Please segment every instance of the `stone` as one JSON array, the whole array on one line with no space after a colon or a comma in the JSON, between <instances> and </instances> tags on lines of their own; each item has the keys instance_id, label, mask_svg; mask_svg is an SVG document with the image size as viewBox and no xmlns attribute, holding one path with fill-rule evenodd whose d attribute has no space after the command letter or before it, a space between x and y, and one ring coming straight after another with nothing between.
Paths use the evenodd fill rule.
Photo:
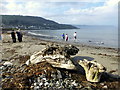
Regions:
<instances>
[{"instance_id":1,"label":"stone","mask_svg":"<svg viewBox=\"0 0 120 90\"><path fill-rule=\"evenodd\" d=\"M57 72L57 77L58 79L62 79L62 76L60 71L58 69Z\"/></svg>"},{"instance_id":2,"label":"stone","mask_svg":"<svg viewBox=\"0 0 120 90\"><path fill-rule=\"evenodd\" d=\"M105 89L109 88L107 86L107 85L102 87Z\"/></svg>"},{"instance_id":3,"label":"stone","mask_svg":"<svg viewBox=\"0 0 120 90\"><path fill-rule=\"evenodd\" d=\"M50 83L46 82L45 81L44 86L48 86L49 84Z\"/></svg>"},{"instance_id":4,"label":"stone","mask_svg":"<svg viewBox=\"0 0 120 90\"><path fill-rule=\"evenodd\" d=\"M4 68L4 66L0 66L0 70L3 70Z\"/></svg>"},{"instance_id":5,"label":"stone","mask_svg":"<svg viewBox=\"0 0 120 90\"><path fill-rule=\"evenodd\" d=\"M7 61L2 65L8 66L12 66L14 64L12 63Z\"/></svg>"},{"instance_id":6,"label":"stone","mask_svg":"<svg viewBox=\"0 0 120 90\"><path fill-rule=\"evenodd\" d=\"M40 81L39 86L42 86L44 84L41 82Z\"/></svg>"}]
</instances>

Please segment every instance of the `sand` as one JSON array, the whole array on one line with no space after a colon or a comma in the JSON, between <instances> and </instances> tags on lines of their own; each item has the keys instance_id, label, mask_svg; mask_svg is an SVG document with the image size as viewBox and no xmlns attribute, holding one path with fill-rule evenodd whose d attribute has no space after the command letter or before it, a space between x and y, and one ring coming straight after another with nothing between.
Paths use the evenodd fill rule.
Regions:
<instances>
[{"instance_id":1,"label":"sand","mask_svg":"<svg viewBox=\"0 0 120 90\"><path fill-rule=\"evenodd\" d=\"M1 52L0 59L2 59L1 63L4 63L5 61L9 61L16 65L20 65L26 62L33 53L40 51L46 47L44 46L50 43L63 44L61 45L66 44L70 44L66 42L62 43L64 42L51 42L46 40L45 42L45 40L41 40L32 36L30 36L24 35L23 38L23 42L19 42L17 41L16 43L12 43L12 38L11 40L10 34L2 34L2 42L0 44ZM119 61L118 50L113 48L99 47L84 45L80 45L76 44L78 45L74 45L80 49L80 50L78 54L74 56L72 56L72 58L77 59L81 59L94 60L101 64L107 68L107 72L113 72L113 74L120 75L119 71L118 66Z\"/></svg>"}]
</instances>

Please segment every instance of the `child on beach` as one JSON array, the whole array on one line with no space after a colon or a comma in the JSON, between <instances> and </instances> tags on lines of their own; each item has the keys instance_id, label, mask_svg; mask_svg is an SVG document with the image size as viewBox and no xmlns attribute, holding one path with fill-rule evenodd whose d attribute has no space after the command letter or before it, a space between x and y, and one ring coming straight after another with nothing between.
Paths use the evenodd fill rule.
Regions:
<instances>
[{"instance_id":1,"label":"child on beach","mask_svg":"<svg viewBox=\"0 0 120 90\"><path fill-rule=\"evenodd\" d=\"M63 32L62 36L64 40L65 38L65 36Z\"/></svg>"},{"instance_id":2,"label":"child on beach","mask_svg":"<svg viewBox=\"0 0 120 90\"><path fill-rule=\"evenodd\" d=\"M74 40L76 40L77 37L75 36L77 35L76 32L75 32L73 36L74 36Z\"/></svg>"},{"instance_id":3,"label":"child on beach","mask_svg":"<svg viewBox=\"0 0 120 90\"><path fill-rule=\"evenodd\" d=\"M65 41L68 41L68 35L66 33L65 37Z\"/></svg>"}]
</instances>

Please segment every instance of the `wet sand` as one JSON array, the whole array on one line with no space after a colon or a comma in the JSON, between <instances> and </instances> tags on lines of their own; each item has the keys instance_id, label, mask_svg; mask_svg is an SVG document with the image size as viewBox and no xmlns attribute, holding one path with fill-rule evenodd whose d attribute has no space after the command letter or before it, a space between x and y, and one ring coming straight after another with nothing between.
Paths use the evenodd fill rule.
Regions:
<instances>
[{"instance_id":1,"label":"wet sand","mask_svg":"<svg viewBox=\"0 0 120 90\"><path fill-rule=\"evenodd\" d=\"M1 53L0 58L2 59L1 63L4 63L5 61L9 61L13 63L15 65L19 66L27 61L31 55L35 52L36 52L40 51L46 47L44 46L50 43L63 44L70 44L66 42L56 42L41 40L32 36L30 36L24 35L23 38L23 42L19 42L17 41L16 43L12 43L12 38L11 40L10 34L2 34L2 42L0 43ZM76 55L71 57L77 60L81 59L79 60L85 59L90 60L94 60L101 64L107 68L107 72L112 72L112 74L120 75L120 73L118 73L118 63L119 61L118 50L113 48L98 47L92 46L82 45L74 44L75 46L79 48L79 53Z\"/></svg>"}]
</instances>

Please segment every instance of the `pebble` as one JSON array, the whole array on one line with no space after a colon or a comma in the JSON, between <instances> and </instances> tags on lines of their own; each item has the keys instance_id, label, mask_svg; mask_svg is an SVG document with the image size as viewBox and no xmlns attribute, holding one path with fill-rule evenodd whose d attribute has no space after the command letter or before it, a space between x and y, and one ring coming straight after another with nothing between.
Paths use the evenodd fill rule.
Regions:
<instances>
[{"instance_id":1,"label":"pebble","mask_svg":"<svg viewBox=\"0 0 120 90\"><path fill-rule=\"evenodd\" d=\"M8 62L6 62L2 65L8 66L12 66L13 64L12 63L7 61Z\"/></svg>"},{"instance_id":2,"label":"pebble","mask_svg":"<svg viewBox=\"0 0 120 90\"><path fill-rule=\"evenodd\" d=\"M42 86L44 84L41 82L40 81L39 86Z\"/></svg>"},{"instance_id":3,"label":"pebble","mask_svg":"<svg viewBox=\"0 0 120 90\"><path fill-rule=\"evenodd\" d=\"M43 73L42 75L38 75L35 77L33 77L28 80L31 86L30 87L31 89L38 90L42 88L43 89L50 89L48 88L54 89L58 88L59 89L67 88L69 89L78 88L78 86L82 87L82 86L78 84L80 83L76 83L76 81L72 79L68 72L65 74L64 75L65 79L63 79L63 76L60 70L57 70L57 72L52 71L51 74L51 79L46 77L46 74ZM24 71L24 67L17 67L13 66L13 64L9 62L5 62L7 63L4 63L4 65L1 65L0 69L3 69L2 72L4 69L4 73L9 71L10 72L15 72L16 70L16 68L18 68L17 71ZM6 75L4 79L2 80L3 82L7 80L9 78L14 78L10 76L8 76Z\"/></svg>"},{"instance_id":4,"label":"pebble","mask_svg":"<svg viewBox=\"0 0 120 90\"><path fill-rule=\"evenodd\" d=\"M104 83L101 83L101 85L104 85Z\"/></svg>"},{"instance_id":5,"label":"pebble","mask_svg":"<svg viewBox=\"0 0 120 90\"><path fill-rule=\"evenodd\" d=\"M46 82L45 81L44 86L48 86L49 84L50 83Z\"/></svg>"},{"instance_id":6,"label":"pebble","mask_svg":"<svg viewBox=\"0 0 120 90\"><path fill-rule=\"evenodd\" d=\"M0 70L3 70L4 68L4 66L2 66L1 65Z\"/></svg>"},{"instance_id":7,"label":"pebble","mask_svg":"<svg viewBox=\"0 0 120 90\"><path fill-rule=\"evenodd\" d=\"M102 87L105 89L109 88L107 86L107 85Z\"/></svg>"}]
</instances>

